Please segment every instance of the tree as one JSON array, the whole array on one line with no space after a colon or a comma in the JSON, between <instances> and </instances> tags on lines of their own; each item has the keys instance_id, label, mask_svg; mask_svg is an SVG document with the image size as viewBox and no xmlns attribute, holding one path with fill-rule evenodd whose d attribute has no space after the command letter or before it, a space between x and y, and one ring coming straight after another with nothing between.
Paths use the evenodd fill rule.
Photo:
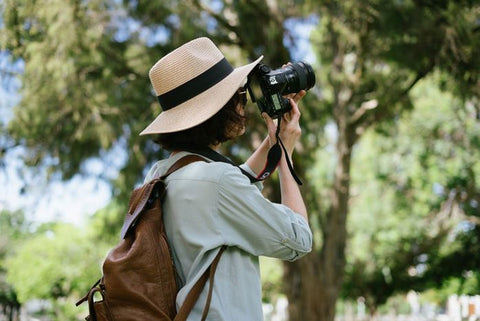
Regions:
<instances>
[{"instance_id":1,"label":"tree","mask_svg":"<svg viewBox=\"0 0 480 321\"><path fill-rule=\"evenodd\" d=\"M11 284L6 280L7 269L5 265L6 260L15 253L15 250L19 243L26 235L28 231L28 224L25 219L23 212L19 211L11 212L4 210L0 211L0 303L3 313L5 314L9 321L18 320L21 305L17 293Z\"/></svg>"},{"instance_id":2,"label":"tree","mask_svg":"<svg viewBox=\"0 0 480 321\"><path fill-rule=\"evenodd\" d=\"M422 291L442 284L442 280L460 276L473 270L477 261L474 224L478 224L477 213L471 210L471 205L478 196L478 176L480 172L473 160L477 159L479 127L474 107L469 104L465 105L451 94L438 89L439 80L446 77L435 74L420 81L411 94L413 104L417 107L395 123L389 136L370 130L359 143L352 172L352 186L355 196L352 200L351 214L349 218L349 232L352 236L349 245L344 296L353 299L363 296L372 314L394 293L405 293L412 289Z\"/></svg>"},{"instance_id":3,"label":"tree","mask_svg":"<svg viewBox=\"0 0 480 321\"><path fill-rule=\"evenodd\" d=\"M312 213L321 231L322 238L315 253L288 268L290 312L294 320L333 320L336 302L344 279L345 253L347 238L347 220L349 211L352 155L353 149L367 129L372 127L388 133L389 126L402 116L403 112L413 108L409 94L411 89L428 74L437 69L447 71L458 84L457 91L463 98L478 97L479 56L474 53L479 44L478 30L474 17L479 5L471 2L445 1L436 2L410 1L397 2L367 1L360 3L352 1L325 1L320 6L321 25L313 41L323 65L320 69L327 112L331 115L337 131L335 150L336 165L332 179L328 205Z\"/></svg>"},{"instance_id":4,"label":"tree","mask_svg":"<svg viewBox=\"0 0 480 321\"><path fill-rule=\"evenodd\" d=\"M408 94L418 81L436 69L442 69L452 76L455 85L450 88L464 100L478 94L479 55L474 52L479 47L475 14L479 5L471 1L362 1L325 1L318 3L307 1L165 1L161 2L141 1L55 1L47 8L36 2L18 2L7 0L4 10L5 36L2 47L15 59L25 59L22 98L8 127L7 134L30 151L26 163L35 166L42 165L61 172L66 180L75 173L87 171L81 165L91 157L100 157L117 144L124 145L129 157L115 182L116 196L125 199L132 186L141 179L142 170L157 158L160 151L146 140L138 139L137 134L158 114L159 108L150 90L146 76L149 67L161 56L193 37L208 35L224 49L230 61L243 62L265 53L265 63L276 67L290 60L290 54L283 42L290 34L284 23L288 18L305 16L308 12L318 15L321 22L312 43L320 59L317 75L322 97L321 107L309 108L320 103L313 94L303 102L304 153L299 152L294 160L296 169L307 178L316 160L312 147L322 141L321 131L329 121L336 126L335 159L336 168L326 191L306 182L305 190L316 238L315 252L295 264L286 264L285 278L290 305L290 315L293 320L333 320L335 303L344 277L347 216L349 212L352 151L365 131L373 127L386 133L404 111L413 108ZM263 123L254 121L250 134L240 146L227 146L231 151L239 149L238 158L264 134Z\"/></svg>"},{"instance_id":5,"label":"tree","mask_svg":"<svg viewBox=\"0 0 480 321\"><path fill-rule=\"evenodd\" d=\"M220 10L214 9L214 3L187 1L154 2L148 1L93 1L54 1L47 6L35 1L6 1L3 7L4 35L1 46L13 60L22 59L25 64L24 72L17 76L22 80L21 101L14 109L14 118L1 131L15 143L3 147L7 153L9 147L20 145L26 148L25 166L53 174L59 173L65 181L77 173L88 174L88 168L82 166L91 158L103 158L114 146L123 145L129 157L114 182L115 196L125 208L131 187L142 179L142 171L162 153L148 140L140 139L136 136L160 111L147 79L148 69L160 57L186 41L207 34L226 52L230 61L237 65L268 51L265 62L278 66L290 60L288 51L283 44L284 30L283 21L297 9L294 4L277 6L263 1L239 2L221 1ZM68 294L71 288L64 289L64 280L50 280L59 284L60 294L44 286L28 295L26 289L32 289L38 278L29 286L13 276L21 290L22 301L34 295L45 298ZM124 208L112 206L93 223L108 230L115 220L110 214L116 214L117 225L123 218ZM244 145L255 144L255 134L245 140ZM266 129L253 124L252 133ZM53 252L46 255L54 262L58 256ZM32 242L23 249L28 253Z\"/></svg>"},{"instance_id":6,"label":"tree","mask_svg":"<svg viewBox=\"0 0 480 321\"><path fill-rule=\"evenodd\" d=\"M97 241L92 243L89 231L67 224L57 223L40 226L34 234L20 246L14 256L10 257L6 263L8 283L12 284L18 296L19 302L24 303L32 299L42 299L50 303L52 316L58 320L79 320L79 312L73 304L86 294L95 281L101 276L101 260L105 255L107 251L105 244Z\"/></svg>"}]
</instances>

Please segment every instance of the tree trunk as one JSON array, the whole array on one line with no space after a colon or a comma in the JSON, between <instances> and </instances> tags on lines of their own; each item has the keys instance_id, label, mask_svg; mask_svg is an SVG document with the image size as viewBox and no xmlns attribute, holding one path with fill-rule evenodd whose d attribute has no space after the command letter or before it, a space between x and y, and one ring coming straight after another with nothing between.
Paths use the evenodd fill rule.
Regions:
<instances>
[{"instance_id":1,"label":"tree trunk","mask_svg":"<svg viewBox=\"0 0 480 321\"><path fill-rule=\"evenodd\" d=\"M307 256L294 263L286 263L284 279L288 295L290 320L319 321L334 321L336 302L340 292L344 275L346 235L346 223L349 197L351 152L355 139L354 129L348 126L348 117L338 117L337 122L338 127L337 156L337 163L332 190L331 204L322 227L323 235L321 251L314 251Z\"/></svg>"}]
</instances>

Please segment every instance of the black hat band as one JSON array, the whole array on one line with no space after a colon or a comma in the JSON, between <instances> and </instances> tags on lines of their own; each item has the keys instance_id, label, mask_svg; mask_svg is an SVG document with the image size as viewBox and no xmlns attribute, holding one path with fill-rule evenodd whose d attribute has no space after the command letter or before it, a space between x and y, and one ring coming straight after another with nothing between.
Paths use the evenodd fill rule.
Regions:
<instances>
[{"instance_id":1,"label":"black hat band","mask_svg":"<svg viewBox=\"0 0 480 321\"><path fill-rule=\"evenodd\" d=\"M185 102L210 88L225 78L234 70L225 57L223 59L199 75L183 84L157 97L163 111L168 110Z\"/></svg>"}]
</instances>

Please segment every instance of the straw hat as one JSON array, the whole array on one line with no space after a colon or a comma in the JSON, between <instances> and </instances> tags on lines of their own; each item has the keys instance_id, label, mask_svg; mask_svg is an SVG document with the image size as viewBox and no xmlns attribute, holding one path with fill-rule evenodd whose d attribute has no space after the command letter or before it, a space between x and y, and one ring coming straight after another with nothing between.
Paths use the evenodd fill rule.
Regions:
<instances>
[{"instance_id":1,"label":"straw hat","mask_svg":"<svg viewBox=\"0 0 480 321\"><path fill-rule=\"evenodd\" d=\"M153 122L142 131L140 135L167 133L175 132L191 128L207 120L217 113L229 100L242 84L255 66L259 63L263 56L251 63L234 69L228 62L220 51L210 39L203 37L193 40L183 45L160 59L151 69L149 73L150 79L163 111Z\"/></svg>"}]
</instances>

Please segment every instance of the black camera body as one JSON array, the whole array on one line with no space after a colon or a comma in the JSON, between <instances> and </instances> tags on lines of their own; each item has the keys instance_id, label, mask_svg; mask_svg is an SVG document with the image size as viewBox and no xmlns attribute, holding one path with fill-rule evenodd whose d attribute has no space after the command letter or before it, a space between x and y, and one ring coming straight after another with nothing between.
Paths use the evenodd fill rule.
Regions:
<instances>
[{"instance_id":1,"label":"black camera body","mask_svg":"<svg viewBox=\"0 0 480 321\"><path fill-rule=\"evenodd\" d=\"M315 83L315 75L312 68L309 64L302 62L297 63L291 64L284 67L273 70L268 66L264 64L258 64L252 73L249 80L248 89L253 101L256 102L261 112L266 112L271 118L277 118L290 111L291 107L289 100L282 96L292 93L296 93L302 90L307 90L313 87ZM260 94L260 96L256 96L255 91L257 95Z\"/></svg>"}]
</instances>

